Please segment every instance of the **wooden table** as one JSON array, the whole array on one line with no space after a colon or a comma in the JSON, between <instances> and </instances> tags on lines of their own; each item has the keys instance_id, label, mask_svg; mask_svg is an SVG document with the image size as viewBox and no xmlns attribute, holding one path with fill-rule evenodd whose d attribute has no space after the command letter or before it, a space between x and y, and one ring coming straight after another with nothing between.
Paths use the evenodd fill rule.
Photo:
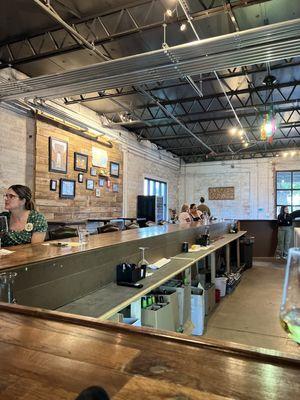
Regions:
<instances>
[{"instance_id":1,"label":"wooden table","mask_svg":"<svg viewBox=\"0 0 300 400\"><path fill-rule=\"evenodd\" d=\"M99 385L105 388L112 400L161 400L226 400L230 399L249 400L295 400L299 398L300 388L300 361L296 356L280 354L274 351L227 343L214 340L196 339L178 334L169 334L151 330L98 322L90 318L58 317L50 312L36 311L19 307L12 309L7 305L0 305L0 400L35 400L39 399L56 400L73 400L81 390L92 385Z\"/></svg>"}]
</instances>

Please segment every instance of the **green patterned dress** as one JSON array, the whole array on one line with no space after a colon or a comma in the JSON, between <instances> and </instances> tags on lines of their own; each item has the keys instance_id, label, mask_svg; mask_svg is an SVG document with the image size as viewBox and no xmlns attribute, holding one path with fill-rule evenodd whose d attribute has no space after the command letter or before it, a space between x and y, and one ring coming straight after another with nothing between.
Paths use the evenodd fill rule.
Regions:
<instances>
[{"instance_id":1,"label":"green patterned dress","mask_svg":"<svg viewBox=\"0 0 300 400\"><path fill-rule=\"evenodd\" d=\"M28 216L27 222L24 230L20 231L15 231L11 230L7 233L1 238L1 244L3 247L29 243L31 243L32 234L36 232L47 232L48 225L44 215L34 210L31 210ZM9 222L11 214L8 212L2 212L0 215L7 217L8 225L9 227Z\"/></svg>"}]
</instances>

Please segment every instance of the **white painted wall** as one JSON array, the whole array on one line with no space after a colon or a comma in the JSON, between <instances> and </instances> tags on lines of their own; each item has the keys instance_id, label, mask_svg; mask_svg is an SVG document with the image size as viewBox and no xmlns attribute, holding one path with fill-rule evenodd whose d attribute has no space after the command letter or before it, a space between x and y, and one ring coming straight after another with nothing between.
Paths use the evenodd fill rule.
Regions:
<instances>
[{"instance_id":1,"label":"white painted wall","mask_svg":"<svg viewBox=\"0 0 300 400\"><path fill-rule=\"evenodd\" d=\"M3 200L2 195L6 188L13 184L23 184L28 186L34 191L34 183L33 174L35 162L35 121L28 117L19 115L15 113L2 108L0 108L0 210L3 210Z\"/></svg>"},{"instance_id":2,"label":"white painted wall","mask_svg":"<svg viewBox=\"0 0 300 400\"><path fill-rule=\"evenodd\" d=\"M181 167L181 172L179 182L179 206L185 202L192 203L199 203L200 196L204 196L208 205L211 209L213 215L224 218L255 219L274 219L275 215L275 171L282 170L300 170L300 158L290 158L277 157L260 159L218 162L210 162L194 164L187 164ZM208 187L225 187L227 186L234 186L235 190L235 200L208 200Z\"/></svg>"}]
</instances>

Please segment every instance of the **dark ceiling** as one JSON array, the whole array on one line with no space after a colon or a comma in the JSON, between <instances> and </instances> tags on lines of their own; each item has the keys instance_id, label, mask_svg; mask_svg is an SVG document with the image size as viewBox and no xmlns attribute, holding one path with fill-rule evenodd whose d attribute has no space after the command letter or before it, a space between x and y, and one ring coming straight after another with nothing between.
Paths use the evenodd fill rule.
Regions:
<instances>
[{"instance_id":1,"label":"dark ceiling","mask_svg":"<svg viewBox=\"0 0 300 400\"><path fill-rule=\"evenodd\" d=\"M298 148L300 143L299 103L300 99L300 57L280 59L269 64L255 64L210 72L204 74L154 82L143 85L144 94L137 85L92 92L64 98L66 104L81 103L112 120L112 126L121 125L136 133L139 140L148 140L180 157L186 162L208 161L222 159L273 156L284 150ZM300 0L234 0L230 1L214 0L143 0L130 2L113 0L109 1L87 0L1 0L0 5L0 59L2 68L11 66L33 77L49 74L54 74L105 61L161 49L164 41L162 24L166 22L166 41L169 47L197 40L195 31L201 40L289 20L300 18ZM264 114L272 106L276 116L277 128L272 143L260 140L260 129ZM231 135L228 129L239 125L221 87L221 82L245 132L243 139L238 135ZM98 50L98 54L81 43L63 26L64 21ZM51 18L41 6L49 3L61 18L61 23ZM278 80L270 88L264 85L263 80L270 72ZM173 15L168 18L165 14L167 9L173 10ZM181 23L187 23L186 31L180 31ZM187 16L191 17L192 26L187 22Z\"/></svg>"}]
</instances>

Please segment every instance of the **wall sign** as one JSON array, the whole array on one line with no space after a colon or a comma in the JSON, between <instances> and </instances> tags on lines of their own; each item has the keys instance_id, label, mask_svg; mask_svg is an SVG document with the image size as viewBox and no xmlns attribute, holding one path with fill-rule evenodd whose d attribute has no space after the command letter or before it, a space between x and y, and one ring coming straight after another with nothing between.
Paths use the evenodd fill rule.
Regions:
<instances>
[{"instance_id":1,"label":"wall sign","mask_svg":"<svg viewBox=\"0 0 300 400\"><path fill-rule=\"evenodd\" d=\"M49 171L63 173L67 173L67 165L68 147L68 143L64 141L51 137L49 137Z\"/></svg>"},{"instance_id":2,"label":"wall sign","mask_svg":"<svg viewBox=\"0 0 300 400\"><path fill-rule=\"evenodd\" d=\"M60 184L59 197L62 198L69 199L73 199L75 196L75 180L63 179L62 177L60 180Z\"/></svg>"},{"instance_id":3,"label":"wall sign","mask_svg":"<svg viewBox=\"0 0 300 400\"><path fill-rule=\"evenodd\" d=\"M216 187L212 188L208 188L208 196L209 200L234 200L235 196L235 194L234 187Z\"/></svg>"},{"instance_id":4,"label":"wall sign","mask_svg":"<svg viewBox=\"0 0 300 400\"><path fill-rule=\"evenodd\" d=\"M92 147L92 165L96 167L100 167L105 168L107 167L108 158L107 151L104 150L96 147Z\"/></svg>"},{"instance_id":5,"label":"wall sign","mask_svg":"<svg viewBox=\"0 0 300 400\"><path fill-rule=\"evenodd\" d=\"M88 168L88 155L76 152L74 152L74 170L76 171L87 172Z\"/></svg>"}]
</instances>

